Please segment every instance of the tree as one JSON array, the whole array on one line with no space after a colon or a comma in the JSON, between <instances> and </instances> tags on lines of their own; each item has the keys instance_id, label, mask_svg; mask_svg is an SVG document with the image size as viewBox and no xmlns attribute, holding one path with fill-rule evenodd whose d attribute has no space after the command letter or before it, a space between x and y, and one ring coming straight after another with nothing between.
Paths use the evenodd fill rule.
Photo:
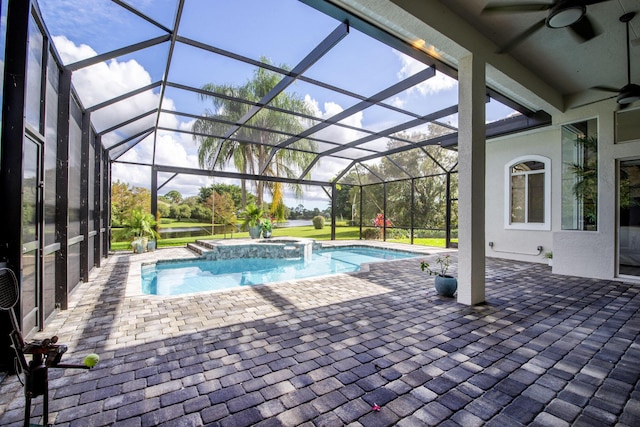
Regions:
<instances>
[{"instance_id":1,"label":"tree","mask_svg":"<svg viewBox=\"0 0 640 427\"><path fill-rule=\"evenodd\" d=\"M229 193L218 194L218 192L214 192L205 203L209 206L213 205L214 214L213 219L216 224L230 225L236 223L235 209L235 205Z\"/></svg>"},{"instance_id":2,"label":"tree","mask_svg":"<svg viewBox=\"0 0 640 427\"><path fill-rule=\"evenodd\" d=\"M179 214L180 218L189 219L191 216L191 207L188 205L180 205L179 208Z\"/></svg>"},{"instance_id":3,"label":"tree","mask_svg":"<svg viewBox=\"0 0 640 427\"><path fill-rule=\"evenodd\" d=\"M597 226L598 175L597 153L598 145L598 141L596 137L583 135L576 138L575 143L577 151L581 155L573 162L566 163L566 167L569 173L573 175L573 179L572 194L575 199L574 204L581 207L584 225L582 227L588 230L595 230Z\"/></svg>"},{"instance_id":4,"label":"tree","mask_svg":"<svg viewBox=\"0 0 640 427\"><path fill-rule=\"evenodd\" d=\"M131 237L136 238L144 237L151 238L159 238L159 235L155 229L156 223L154 217L150 213L146 212L140 207L137 207L131 211L124 223L124 227L122 231L122 237L127 238Z\"/></svg>"},{"instance_id":5,"label":"tree","mask_svg":"<svg viewBox=\"0 0 640 427\"><path fill-rule=\"evenodd\" d=\"M270 208L270 213L272 217L281 222L285 220L285 208L282 187L282 183L275 183L274 186L273 197L272 202Z\"/></svg>"},{"instance_id":6,"label":"tree","mask_svg":"<svg viewBox=\"0 0 640 427\"><path fill-rule=\"evenodd\" d=\"M178 204L182 202L182 196L180 192L176 190L172 190L167 193L163 196L166 198L172 203L174 203Z\"/></svg>"},{"instance_id":7,"label":"tree","mask_svg":"<svg viewBox=\"0 0 640 427\"><path fill-rule=\"evenodd\" d=\"M166 202L160 201L158 201L158 213L161 218L165 218L170 216L170 204Z\"/></svg>"},{"instance_id":8,"label":"tree","mask_svg":"<svg viewBox=\"0 0 640 427\"><path fill-rule=\"evenodd\" d=\"M217 183L210 186L200 188L198 196L201 203L206 203L209 198L214 191L221 195L228 193L236 207L242 206L242 191L240 186L232 184ZM246 195L247 203L255 203L255 196L249 193Z\"/></svg>"},{"instance_id":9,"label":"tree","mask_svg":"<svg viewBox=\"0 0 640 427\"><path fill-rule=\"evenodd\" d=\"M111 193L111 207L112 225L122 225L125 221L129 212L133 209L134 205L133 195L132 194L128 184L127 184L118 180L112 184Z\"/></svg>"},{"instance_id":10,"label":"tree","mask_svg":"<svg viewBox=\"0 0 640 427\"><path fill-rule=\"evenodd\" d=\"M306 148L307 152L282 148L269 160L270 148L282 140L284 134L298 134L305 128L300 117L282 112L289 111L310 115L310 109L302 97L289 93L282 93L271 101L268 108L261 108L251 119L251 127L243 126L235 130L231 137L225 138L231 124L240 122L243 117L281 81L282 75L259 66L255 71L252 79L241 86L208 84L203 86L203 90L212 93L199 95L205 101L211 101L213 109L207 109L204 114L205 118L197 120L192 127L200 146L198 153L200 167L213 169L233 162L237 170L245 174L257 174L264 170L266 175L296 178L315 156L313 152L316 144L308 140L297 141L297 147ZM256 186L257 205L262 206L265 181L257 181ZM241 207L246 207L246 182L242 178L241 183L242 198ZM297 195L302 195L302 190L299 185L292 185ZM263 57L261 61L270 66L270 61ZM280 65L281 69L290 70L286 65Z\"/></svg>"},{"instance_id":11,"label":"tree","mask_svg":"<svg viewBox=\"0 0 640 427\"><path fill-rule=\"evenodd\" d=\"M352 213L352 207L353 199L351 195L351 191L354 186L342 184L337 184L336 187L337 194L336 195L336 199L335 213L337 217L351 219Z\"/></svg>"},{"instance_id":12,"label":"tree","mask_svg":"<svg viewBox=\"0 0 640 427\"><path fill-rule=\"evenodd\" d=\"M148 189L140 187L132 187L126 183L118 180L112 183L111 213L113 225L122 225L127 221L130 214L135 208L139 208L148 211L150 210L151 200L151 195Z\"/></svg>"},{"instance_id":13,"label":"tree","mask_svg":"<svg viewBox=\"0 0 640 427\"><path fill-rule=\"evenodd\" d=\"M377 164L370 164L365 168L356 166L341 179L341 187L346 187L350 184L355 184L349 191L349 199L339 190L336 206L337 212L344 212L347 206L354 207L354 218L362 217L363 225L372 225L378 214L383 213L386 219L390 219L395 227L408 227L411 223L411 216L413 211L414 227L429 229L444 229L446 225L446 208L447 204L446 191L447 173L454 169L457 162L457 153L437 146L427 146L400 152L381 158ZM396 136L418 142L443 134L447 129L430 123L426 133L400 134ZM457 198L457 180L455 174L451 174L451 199ZM457 227L457 213L454 208L451 212L451 223L453 228ZM386 144L390 150L403 143L390 139ZM414 202L412 207L412 181L404 178L414 177ZM362 212L360 212L360 189L358 185L362 185ZM384 203L385 187L386 187L386 212L383 212ZM388 180L385 186L377 177Z\"/></svg>"}]
</instances>

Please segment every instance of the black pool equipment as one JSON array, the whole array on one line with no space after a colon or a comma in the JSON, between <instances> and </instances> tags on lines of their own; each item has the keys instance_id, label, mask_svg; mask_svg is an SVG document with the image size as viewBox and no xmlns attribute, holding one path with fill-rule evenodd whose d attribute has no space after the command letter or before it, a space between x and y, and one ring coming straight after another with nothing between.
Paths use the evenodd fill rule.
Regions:
<instances>
[{"instance_id":1,"label":"black pool equipment","mask_svg":"<svg viewBox=\"0 0 640 427\"><path fill-rule=\"evenodd\" d=\"M62 356L67 350L67 345L58 344L58 336L25 343L23 339L13 307L17 304L19 297L19 291L18 282L13 271L7 268L0 268L0 309L8 312L11 319L13 329L9 336L16 354L17 362L17 371L24 373L24 384L25 404L24 427L34 426L30 423L31 399L43 395L43 424L49 427L48 418L48 368L56 368L90 369L96 363L91 363L91 367L86 364L64 364L60 363ZM31 355L31 359L28 363L25 355Z\"/></svg>"}]
</instances>

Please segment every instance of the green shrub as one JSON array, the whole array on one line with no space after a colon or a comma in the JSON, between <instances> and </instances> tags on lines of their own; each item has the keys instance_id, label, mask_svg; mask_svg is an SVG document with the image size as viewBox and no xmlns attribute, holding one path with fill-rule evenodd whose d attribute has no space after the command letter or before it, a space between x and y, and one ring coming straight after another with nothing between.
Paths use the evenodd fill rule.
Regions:
<instances>
[{"instance_id":1,"label":"green shrub","mask_svg":"<svg viewBox=\"0 0 640 427\"><path fill-rule=\"evenodd\" d=\"M445 231L443 230L429 230L419 229L414 231L414 236L418 238L444 238L445 236Z\"/></svg>"},{"instance_id":2,"label":"green shrub","mask_svg":"<svg viewBox=\"0 0 640 427\"><path fill-rule=\"evenodd\" d=\"M322 216L314 216L312 220L314 227L314 228L319 230L324 228L325 220L326 219Z\"/></svg>"},{"instance_id":3,"label":"green shrub","mask_svg":"<svg viewBox=\"0 0 640 427\"><path fill-rule=\"evenodd\" d=\"M382 230L379 228L368 228L363 230L362 234L362 238L366 240L371 240L380 239L382 236Z\"/></svg>"},{"instance_id":4,"label":"green shrub","mask_svg":"<svg viewBox=\"0 0 640 427\"><path fill-rule=\"evenodd\" d=\"M405 239L410 237L410 235L409 231L404 229L398 228L388 228L387 231L387 237L393 239Z\"/></svg>"}]
</instances>

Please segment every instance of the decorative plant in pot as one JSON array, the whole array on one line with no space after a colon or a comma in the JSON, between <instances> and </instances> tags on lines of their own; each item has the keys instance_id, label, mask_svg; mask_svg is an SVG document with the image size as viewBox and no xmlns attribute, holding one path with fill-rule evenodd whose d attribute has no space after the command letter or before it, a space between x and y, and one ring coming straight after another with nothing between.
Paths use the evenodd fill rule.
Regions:
<instances>
[{"instance_id":1,"label":"decorative plant in pot","mask_svg":"<svg viewBox=\"0 0 640 427\"><path fill-rule=\"evenodd\" d=\"M435 268L431 268L430 264L426 261L421 261L421 270L426 272L430 275L435 275L435 286L436 292L440 295L452 298L457 290L457 278L447 274L451 261L450 255L437 256L435 263L439 266Z\"/></svg>"},{"instance_id":2,"label":"decorative plant in pot","mask_svg":"<svg viewBox=\"0 0 640 427\"><path fill-rule=\"evenodd\" d=\"M261 229L263 238L270 238L272 234L273 224L270 218L263 218L260 222Z\"/></svg>"},{"instance_id":3,"label":"decorative plant in pot","mask_svg":"<svg viewBox=\"0 0 640 427\"><path fill-rule=\"evenodd\" d=\"M262 231L262 226L261 228L260 222L264 215L264 211L260 208L254 204L250 204L246 206L243 216L243 220L242 225L243 229L248 230L250 235L251 239L259 238Z\"/></svg>"},{"instance_id":4,"label":"decorative plant in pot","mask_svg":"<svg viewBox=\"0 0 640 427\"><path fill-rule=\"evenodd\" d=\"M131 245L135 253L139 253L144 252L147 248L149 239L157 239L160 237L155 228L156 224L155 218L149 213L143 211L142 208L135 208L131 212L127 221L123 224L122 237L127 238L133 238Z\"/></svg>"}]
</instances>

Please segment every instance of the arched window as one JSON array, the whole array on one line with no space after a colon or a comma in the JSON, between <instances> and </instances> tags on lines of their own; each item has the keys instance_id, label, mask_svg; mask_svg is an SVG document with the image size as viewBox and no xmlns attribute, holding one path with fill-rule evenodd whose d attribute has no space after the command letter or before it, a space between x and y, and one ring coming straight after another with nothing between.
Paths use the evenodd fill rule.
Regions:
<instances>
[{"instance_id":1,"label":"arched window","mask_svg":"<svg viewBox=\"0 0 640 427\"><path fill-rule=\"evenodd\" d=\"M514 159L505 167L505 196L505 228L533 230L550 230L550 159L542 156L533 155Z\"/></svg>"}]
</instances>

